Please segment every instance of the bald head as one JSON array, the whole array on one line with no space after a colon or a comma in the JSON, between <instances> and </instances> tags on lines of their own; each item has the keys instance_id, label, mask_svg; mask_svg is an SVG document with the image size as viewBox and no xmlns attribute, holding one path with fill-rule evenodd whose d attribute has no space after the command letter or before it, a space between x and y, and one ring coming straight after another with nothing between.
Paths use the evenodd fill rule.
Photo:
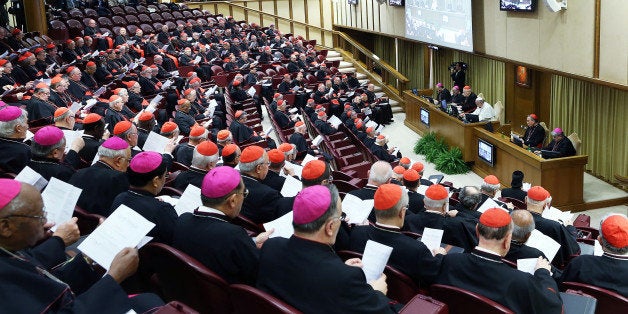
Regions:
<instances>
[{"instance_id":1,"label":"bald head","mask_svg":"<svg viewBox=\"0 0 628 314\"><path fill-rule=\"evenodd\" d=\"M369 173L369 178L368 183L373 185L378 186L382 184L388 183L392 177L392 169L391 165L387 162L383 161L377 161L371 166Z\"/></svg>"},{"instance_id":2,"label":"bald head","mask_svg":"<svg viewBox=\"0 0 628 314\"><path fill-rule=\"evenodd\" d=\"M513 224L513 233L512 240L522 243L525 243L528 239L531 233L535 228L535 223L532 215L529 211L525 210L515 210L511 212L511 216Z\"/></svg>"}]
</instances>

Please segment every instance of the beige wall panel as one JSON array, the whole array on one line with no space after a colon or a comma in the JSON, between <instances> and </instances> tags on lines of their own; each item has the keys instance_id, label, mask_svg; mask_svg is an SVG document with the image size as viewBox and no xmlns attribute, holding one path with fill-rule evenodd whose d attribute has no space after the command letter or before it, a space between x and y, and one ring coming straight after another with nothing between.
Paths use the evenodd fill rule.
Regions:
<instances>
[{"instance_id":1,"label":"beige wall panel","mask_svg":"<svg viewBox=\"0 0 628 314\"><path fill-rule=\"evenodd\" d=\"M380 16L382 9L383 8L388 6L380 5L374 5L372 12L374 12L370 15L372 20L373 30L377 32L382 32L382 24L385 24L382 20L380 25Z\"/></svg>"},{"instance_id":2,"label":"beige wall panel","mask_svg":"<svg viewBox=\"0 0 628 314\"><path fill-rule=\"evenodd\" d=\"M228 16L229 14L229 5L227 4L222 3L218 3L217 8L218 6L218 14L223 14L224 16Z\"/></svg>"},{"instance_id":3,"label":"beige wall panel","mask_svg":"<svg viewBox=\"0 0 628 314\"><path fill-rule=\"evenodd\" d=\"M319 4L319 0L308 0L307 7L308 17L308 21L309 25L320 27L322 24Z\"/></svg>"},{"instance_id":4,"label":"beige wall panel","mask_svg":"<svg viewBox=\"0 0 628 314\"><path fill-rule=\"evenodd\" d=\"M600 31L600 79L618 83L628 85L628 37L626 34L627 25L626 24L626 12L628 12L628 1L624 0L602 0L601 5L601 21L604 21L601 26Z\"/></svg>"},{"instance_id":5,"label":"beige wall panel","mask_svg":"<svg viewBox=\"0 0 628 314\"><path fill-rule=\"evenodd\" d=\"M546 64L557 70L563 68L563 66L565 55L563 48L565 35L565 30L562 26L567 18L563 13L559 14L551 13L543 7L538 9L538 13L539 17L537 21L539 22L539 36L538 40L539 46L539 60L531 60L531 64ZM508 56L512 55L509 48Z\"/></svg>"},{"instance_id":6,"label":"beige wall panel","mask_svg":"<svg viewBox=\"0 0 628 314\"><path fill-rule=\"evenodd\" d=\"M509 17L506 24L507 42L506 40L507 50L507 58L533 64L536 64L539 59L539 23L536 19L521 17L521 13L518 13L516 17Z\"/></svg>"},{"instance_id":7,"label":"beige wall panel","mask_svg":"<svg viewBox=\"0 0 628 314\"><path fill-rule=\"evenodd\" d=\"M284 34L289 33L291 32L290 23L286 21L282 20L279 20L279 22L277 26L280 31Z\"/></svg>"},{"instance_id":8,"label":"beige wall panel","mask_svg":"<svg viewBox=\"0 0 628 314\"><path fill-rule=\"evenodd\" d=\"M262 1L262 11L270 14L274 14L274 2L272 1ZM263 18L263 26L267 28L270 24L274 24L276 22L275 21L274 17L266 15L264 15Z\"/></svg>"},{"instance_id":9,"label":"beige wall panel","mask_svg":"<svg viewBox=\"0 0 628 314\"><path fill-rule=\"evenodd\" d=\"M252 11L249 11L248 14L248 19L247 21L249 24L252 23L260 24L261 20L260 19L260 14L256 12ZM254 8L257 9L257 7Z\"/></svg>"},{"instance_id":10,"label":"beige wall panel","mask_svg":"<svg viewBox=\"0 0 628 314\"><path fill-rule=\"evenodd\" d=\"M305 22L305 6L303 0L294 0L292 1L293 15L293 19L296 21ZM285 16L288 17L287 13Z\"/></svg>"},{"instance_id":11,"label":"beige wall panel","mask_svg":"<svg viewBox=\"0 0 628 314\"><path fill-rule=\"evenodd\" d=\"M302 25L296 24L294 24L294 31L293 35L297 36L300 35L304 37L306 37L306 27Z\"/></svg>"},{"instance_id":12,"label":"beige wall panel","mask_svg":"<svg viewBox=\"0 0 628 314\"><path fill-rule=\"evenodd\" d=\"M237 7L233 7L233 17L236 21L245 20L244 9Z\"/></svg>"},{"instance_id":13,"label":"beige wall panel","mask_svg":"<svg viewBox=\"0 0 628 314\"><path fill-rule=\"evenodd\" d=\"M553 51L554 54L562 55L562 67L557 70L592 77L594 64L594 48L595 6L594 1L586 0L577 0L569 2L568 10L564 12L564 23L559 24L563 31L562 46L560 50ZM542 59L540 63L547 67L551 64L545 64ZM553 14L546 9L547 14ZM576 4L573 8L570 4ZM628 11L623 12L628 14Z\"/></svg>"},{"instance_id":14,"label":"beige wall panel","mask_svg":"<svg viewBox=\"0 0 628 314\"><path fill-rule=\"evenodd\" d=\"M507 15L500 11L495 9L496 5L491 1L484 2L484 53L500 56L506 56L507 54L507 33L504 31L496 31L499 30L505 30L507 23Z\"/></svg>"}]
</instances>

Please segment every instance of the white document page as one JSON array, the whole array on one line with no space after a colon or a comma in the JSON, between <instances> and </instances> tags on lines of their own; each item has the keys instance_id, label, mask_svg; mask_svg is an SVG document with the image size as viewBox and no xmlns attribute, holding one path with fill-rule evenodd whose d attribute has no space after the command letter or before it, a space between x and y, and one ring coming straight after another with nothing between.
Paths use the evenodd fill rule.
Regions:
<instances>
[{"instance_id":1,"label":"white document page","mask_svg":"<svg viewBox=\"0 0 628 314\"><path fill-rule=\"evenodd\" d=\"M147 220L136 212L126 206L121 205L98 227L78 246L79 250L103 267L108 270L116 254L126 247L136 247L142 240L150 230L154 228L155 224Z\"/></svg>"},{"instance_id":2,"label":"white document page","mask_svg":"<svg viewBox=\"0 0 628 314\"><path fill-rule=\"evenodd\" d=\"M427 248L431 250L439 248L442 241L442 239L444 231L439 229L434 229L425 227L421 237L421 242L425 244Z\"/></svg>"},{"instance_id":3,"label":"white document page","mask_svg":"<svg viewBox=\"0 0 628 314\"><path fill-rule=\"evenodd\" d=\"M392 253L393 248L371 240L368 240L366 244L362 259L362 263L363 265L362 269L365 274L366 280L367 283L373 281L377 279L382 275L391 253Z\"/></svg>"},{"instance_id":4,"label":"white document page","mask_svg":"<svg viewBox=\"0 0 628 314\"><path fill-rule=\"evenodd\" d=\"M318 160L318 158L309 154L307 154L304 158L302 162L300 163L304 166L310 161L314 160Z\"/></svg>"},{"instance_id":5,"label":"white document page","mask_svg":"<svg viewBox=\"0 0 628 314\"><path fill-rule=\"evenodd\" d=\"M82 107L82 104L79 102L73 102L70 108L69 109L72 113L76 114Z\"/></svg>"},{"instance_id":6,"label":"white document page","mask_svg":"<svg viewBox=\"0 0 628 314\"><path fill-rule=\"evenodd\" d=\"M328 121L334 128L338 128L338 126L342 123L340 119L337 117L333 115L330 117L329 117Z\"/></svg>"},{"instance_id":7,"label":"white document page","mask_svg":"<svg viewBox=\"0 0 628 314\"><path fill-rule=\"evenodd\" d=\"M77 202L83 190L60 180L54 177L53 176L41 195L47 214L48 221L55 222L55 225L50 229L54 232L59 224L70 220L71 219Z\"/></svg>"},{"instance_id":8,"label":"white document page","mask_svg":"<svg viewBox=\"0 0 628 314\"><path fill-rule=\"evenodd\" d=\"M170 80L166 80L162 85L161 90L165 90L172 85L172 81Z\"/></svg>"},{"instance_id":9,"label":"white document page","mask_svg":"<svg viewBox=\"0 0 628 314\"><path fill-rule=\"evenodd\" d=\"M293 212L291 211L284 215L272 221L263 224L265 230L268 231L274 228L274 232L269 236L271 238L276 237L280 237L289 238L293 235L294 231L292 224L293 220Z\"/></svg>"},{"instance_id":10,"label":"white document page","mask_svg":"<svg viewBox=\"0 0 628 314\"><path fill-rule=\"evenodd\" d=\"M72 142L77 138L82 137L84 131L82 130L78 131L68 130L63 130L64 135L66 142L65 153L67 154L69 151L71 147Z\"/></svg>"},{"instance_id":11,"label":"white document page","mask_svg":"<svg viewBox=\"0 0 628 314\"><path fill-rule=\"evenodd\" d=\"M175 207L176 212L180 217L184 213L189 212L193 212L194 210L202 205L201 196L201 189L191 184L189 184L181 196Z\"/></svg>"},{"instance_id":12,"label":"white document page","mask_svg":"<svg viewBox=\"0 0 628 314\"><path fill-rule=\"evenodd\" d=\"M478 212L483 213L487 210L491 208L495 208L504 209L496 203L492 198L487 198L487 200L483 203L481 207L477 209Z\"/></svg>"},{"instance_id":13,"label":"white document page","mask_svg":"<svg viewBox=\"0 0 628 314\"><path fill-rule=\"evenodd\" d=\"M527 245L538 249L543 252L546 257L551 262L557 253L561 246L560 244L548 236L545 235L536 229L532 231L532 232L526 244Z\"/></svg>"},{"instance_id":14,"label":"white document page","mask_svg":"<svg viewBox=\"0 0 628 314\"><path fill-rule=\"evenodd\" d=\"M349 223L360 224L364 222L368 217L373 208L374 203L373 199L362 200L355 196L350 194L346 194L343 200L342 205L342 211L345 212L349 220Z\"/></svg>"},{"instance_id":15,"label":"white document page","mask_svg":"<svg viewBox=\"0 0 628 314\"><path fill-rule=\"evenodd\" d=\"M316 136L312 142L313 145L317 146L321 145L320 144L323 140L322 136L321 135L317 135L319 136Z\"/></svg>"},{"instance_id":16,"label":"white document page","mask_svg":"<svg viewBox=\"0 0 628 314\"><path fill-rule=\"evenodd\" d=\"M417 188L417 193L422 194L420 195L425 195L426 190L430 187L429 186L423 185L419 185Z\"/></svg>"},{"instance_id":17,"label":"white document page","mask_svg":"<svg viewBox=\"0 0 628 314\"><path fill-rule=\"evenodd\" d=\"M564 212L554 207L549 207L551 208L545 208L545 209L542 213L542 217L552 220L557 221L561 220L560 221L564 222L568 220L573 221L574 214L571 213L571 211L566 211Z\"/></svg>"},{"instance_id":18,"label":"white document page","mask_svg":"<svg viewBox=\"0 0 628 314\"><path fill-rule=\"evenodd\" d=\"M136 247L138 249L139 249L150 242L153 238L154 237L144 236L140 242Z\"/></svg>"},{"instance_id":19,"label":"white document page","mask_svg":"<svg viewBox=\"0 0 628 314\"><path fill-rule=\"evenodd\" d=\"M249 96L251 97L255 96L256 92L255 88L254 87L250 87L247 91L247 94L251 95Z\"/></svg>"},{"instance_id":20,"label":"white document page","mask_svg":"<svg viewBox=\"0 0 628 314\"><path fill-rule=\"evenodd\" d=\"M34 137L34 133L33 133L29 130L26 131L26 136L23 142L25 142L33 138Z\"/></svg>"},{"instance_id":21,"label":"white document page","mask_svg":"<svg viewBox=\"0 0 628 314\"><path fill-rule=\"evenodd\" d=\"M593 255L598 256L602 256L604 252L600 243L596 240L594 243L594 251Z\"/></svg>"},{"instance_id":22,"label":"white document page","mask_svg":"<svg viewBox=\"0 0 628 314\"><path fill-rule=\"evenodd\" d=\"M148 136L143 147L144 152L145 151L151 151L159 153L163 153L165 150L165 148L170 140L170 139L167 138L156 133L151 131Z\"/></svg>"},{"instance_id":23,"label":"white document page","mask_svg":"<svg viewBox=\"0 0 628 314\"><path fill-rule=\"evenodd\" d=\"M517 269L521 271L529 273L533 275L534 275L536 265L537 261L537 258L527 258L525 259L518 259L517 262Z\"/></svg>"},{"instance_id":24,"label":"white document page","mask_svg":"<svg viewBox=\"0 0 628 314\"><path fill-rule=\"evenodd\" d=\"M45 179L38 173L31 168L27 166L15 177L15 180L25 183L31 184L40 191L44 189L49 182Z\"/></svg>"},{"instance_id":25,"label":"white document page","mask_svg":"<svg viewBox=\"0 0 628 314\"><path fill-rule=\"evenodd\" d=\"M303 167L303 166L295 164L290 162L287 162L285 163L287 167L291 167L294 171L294 173L297 177L301 178ZM288 177L282 170L279 174L282 176L287 177ZM300 185L300 182L299 183Z\"/></svg>"},{"instance_id":26,"label":"white document page","mask_svg":"<svg viewBox=\"0 0 628 314\"><path fill-rule=\"evenodd\" d=\"M291 176L285 176L286 180L285 180L281 190L280 192L282 196L287 197L291 197L295 196L301 191L302 187L302 185L300 181Z\"/></svg>"}]
</instances>

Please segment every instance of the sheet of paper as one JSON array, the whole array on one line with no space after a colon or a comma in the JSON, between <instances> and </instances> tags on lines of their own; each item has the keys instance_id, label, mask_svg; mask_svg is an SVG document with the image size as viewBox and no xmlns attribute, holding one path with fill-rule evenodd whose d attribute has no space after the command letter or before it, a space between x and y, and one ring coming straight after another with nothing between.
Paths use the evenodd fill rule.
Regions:
<instances>
[{"instance_id":1,"label":"sheet of paper","mask_svg":"<svg viewBox=\"0 0 628 314\"><path fill-rule=\"evenodd\" d=\"M288 111L293 114L294 114L298 112L298 108L294 107L296 108L292 108Z\"/></svg>"},{"instance_id":2,"label":"sheet of paper","mask_svg":"<svg viewBox=\"0 0 628 314\"><path fill-rule=\"evenodd\" d=\"M159 102L163 99L163 96L158 94L157 96L156 96L151 100L149 105L156 106L160 103Z\"/></svg>"},{"instance_id":3,"label":"sheet of paper","mask_svg":"<svg viewBox=\"0 0 628 314\"><path fill-rule=\"evenodd\" d=\"M342 122L339 118L334 115L333 115L327 120L334 128L338 128L338 127Z\"/></svg>"},{"instance_id":4,"label":"sheet of paper","mask_svg":"<svg viewBox=\"0 0 628 314\"><path fill-rule=\"evenodd\" d=\"M478 212L483 213L487 210L491 208L497 208L504 209L498 205L493 199L489 197L477 210Z\"/></svg>"},{"instance_id":5,"label":"sheet of paper","mask_svg":"<svg viewBox=\"0 0 628 314\"><path fill-rule=\"evenodd\" d=\"M33 133L29 130L26 131L26 136L24 140L24 142L25 142L33 138L34 137L34 133Z\"/></svg>"},{"instance_id":6,"label":"sheet of paper","mask_svg":"<svg viewBox=\"0 0 628 314\"><path fill-rule=\"evenodd\" d=\"M73 102L70 108L69 109L71 112L75 114L76 113L82 108L82 104L79 102Z\"/></svg>"},{"instance_id":7,"label":"sheet of paper","mask_svg":"<svg viewBox=\"0 0 628 314\"><path fill-rule=\"evenodd\" d=\"M309 154L306 154L306 155L301 163L304 166L309 162L313 160L318 160L318 158Z\"/></svg>"},{"instance_id":8,"label":"sheet of paper","mask_svg":"<svg viewBox=\"0 0 628 314\"><path fill-rule=\"evenodd\" d=\"M316 136L312 142L313 145L317 146L321 145L320 144L323 140L322 136L321 135L317 135L319 136Z\"/></svg>"},{"instance_id":9,"label":"sheet of paper","mask_svg":"<svg viewBox=\"0 0 628 314\"><path fill-rule=\"evenodd\" d=\"M263 224L265 230L267 231L274 228L274 232L269 236L270 238L279 237L289 238L293 235L294 231L292 224L293 219L293 215L292 210L284 215L274 220L267 223Z\"/></svg>"},{"instance_id":10,"label":"sheet of paper","mask_svg":"<svg viewBox=\"0 0 628 314\"><path fill-rule=\"evenodd\" d=\"M39 173L35 171L30 167L26 166L15 178L15 180L25 183L31 184L40 191L44 189L48 183L48 181L42 177Z\"/></svg>"},{"instance_id":11,"label":"sheet of paper","mask_svg":"<svg viewBox=\"0 0 628 314\"><path fill-rule=\"evenodd\" d=\"M57 223L50 229L54 232L59 224L70 220L71 219L77 202L83 190L60 180L54 177L53 176L41 195L47 214L48 221Z\"/></svg>"},{"instance_id":12,"label":"sheet of paper","mask_svg":"<svg viewBox=\"0 0 628 314\"><path fill-rule=\"evenodd\" d=\"M84 131L82 130L78 131L68 130L63 130L64 135L66 142L65 153L67 154L69 151L71 147L72 142L77 138L82 137Z\"/></svg>"},{"instance_id":13,"label":"sheet of paper","mask_svg":"<svg viewBox=\"0 0 628 314\"><path fill-rule=\"evenodd\" d=\"M148 236L144 236L140 242L136 247L138 249L139 249L150 242L153 238L153 237Z\"/></svg>"},{"instance_id":14,"label":"sheet of paper","mask_svg":"<svg viewBox=\"0 0 628 314\"><path fill-rule=\"evenodd\" d=\"M165 148L170 140L170 139L151 131L148 136L143 147L144 152L145 151L151 151L161 153L165 152Z\"/></svg>"},{"instance_id":15,"label":"sheet of paper","mask_svg":"<svg viewBox=\"0 0 628 314\"><path fill-rule=\"evenodd\" d=\"M291 168L294 170L294 174L299 178L301 178L302 173L303 169L303 166L290 162L286 162L285 164L286 166ZM282 171L280 174L286 177L287 177Z\"/></svg>"},{"instance_id":16,"label":"sheet of paper","mask_svg":"<svg viewBox=\"0 0 628 314\"><path fill-rule=\"evenodd\" d=\"M365 274L366 280L367 283L373 281L377 279L382 275L391 253L392 253L393 248L371 240L368 240L365 247L362 259L362 263L363 265L362 269Z\"/></svg>"},{"instance_id":17,"label":"sheet of paper","mask_svg":"<svg viewBox=\"0 0 628 314\"><path fill-rule=\"evenodd\" d=\"M99 154L97 153L91 163L91 165L93 165L97 162L99 161Z\"/></svg>"},{"instance_id":18,"label":"sheet of paper","mask_svg":"<svg viewBox=\"0 0 628 314\"><path fill-rule=\"evenodd\" d=\"M301 191L302 187L302 185L300 181L291 176L285 176L286 179L280 192L282 196L287 197L291 197L295 196Z\"/></svg>"},{"instance_id":19,"label":"sheet of paper","mask_svg":"<svg viewBox=\"0 0 628 314\"><path fill-rule=\"evenodd\" d=\"M175 198L171 196L165 195L161 195L157 197L155 197L162 201L171 204L172 206L176 206L179 200L179 198Z\"/></svg>"},{"instance_id":20,"label":"sheet of paper","mask_svg":"<svg viewBox=\"0 0 628 314\"><path fill-rule=\"evenodd\" d=\"M264 131L264 134L269 135L274 129L275 128L271 126L269 129Z\"/></svg>"},{"instance_id":21,"label":"sheet of paper","mask_svg":"<svg viewBox=\"0 0 628 314\"><path fill-rule=\"evenodd\" d=\"M431 250L439 248L441 244L444 231L439 229L434 229L425 227L423 233L422 232L421 242L425 244L427 248Z\"/></svg>"},{"instance_id":22,"label":"sheet of paper","mask_svg":"<svg viewBox=\"0 0 628 314\"><path fill-rule=\"evenodd\" d=\"M106 91L106 87L102 86L104 87L101 87L97 90L94 92L93 97L98 97L103 93Z\"/></svg>"},{"instance_id":23,"label":"sheet of paper","mask_svg":"<svg viewBox=\"0 0 628 314\"><path fill-rule=\"evenodd\" d=\"M425 195L426 190L430 187L429 186L423 185L419 185L417 188L417 193L422 194L420 195Z\"/></svg>"},{"instance_id":24,"label":"sheet of paper","mask_svg":"<svg viewBox=\"0 0 628 314\"><path fill-rule=\"evenodd\" d=\"M170 80L166 80L162 85L161 89L164 90L165 90L172 85L172 81Z\"/></svg>"},{"instance_id":25,"label":"sheet of paper","mask_svg":"<svg viewBox=\"0 0 628 314\"><path fill-rule=\"evenodd\" d=\"M373 207L374 201L373 199L363 200L355 196L350 194L346 194L343 200L342 205L342 211L345 212L349 220L349 223L360 224L364 222L368 217Z\"/></svg>"},{"instance_id":26,"label":"sheet of paper","mask_svg":"<svg viewBox=\"0 0 628 314\"><path fill-rule=\"evenodd\" d=\"M251 95L249 96L251 97L255 96L256 92L255 88L253 87L252 87L247 90L247 94Z\"/></svg>"},{"instance_id":27,"label":"sheet of paper","mask_svg":"<svg viewBox=\"0 0 628 314\"><path fill-rule=\"evenodd\" d=\"M175 207L176 212L179 216L187 212L193 212L197 208L202 205L201 196L201 189L191 184L189 184L181 196Z\"/></svg>"},{"instance_id":28,"label":"sheet of paper","mask_svg":"<svg viewBox=\"0 0 628 314\"><path fill-rule=\"evenodd\" d=\"M84 110L89 111L98 101L95 99L90 99L86 101L86 106L85 104ZM98 95L94 94L94 97L98 97ZM100 91L102 88L104 90L102 87L101 89L97 90Z\"/></svg>"},{"instance_id":29,"label":"sheet of paper","mask_svg":"<svg viewBox=\"0 0 628 314\"><path fill-rule=\"evenodd\" d=\"M573 221L574 214L571 213L571 211L561 211L561 210L554 207L549 207L551 208L546 208L542 213L542 217L546 218L551 220L564 222L568 220Z\"/></svg>"},{"instance_id":30,"label":"sheet of paper","mask_svg":"<svg viewBox=\"0 0 628 314\"><path fill-rule=\"evenodd\" d=\"M594 243L594 251L593 255L598 256L602 256L604 252L600 243L596 240Z\"/></svg>"},{"instance_id":31,"label":"sheet of paper","mask_svg":"<svg viewBox=\"0 0 628 314\"><path fill-rule=\"evenodd\" d=\"M103 267L108 270L116 254L126 247L136 247L142 240L150 230L154 228L155 224L149 221L125 205L121 205L98 227L78 246L79 250Z\"/></svg>"},{"instance_id":32,"label":"sheet of paper","mask_svg":"<svg viewBox=\"0 0 628 314\"><path fill-rule=\"evenodd\" d=\"M375 122L371 120L370 119L367 123L366 121L365 128L373 127L375 129L377 128L378 124Z\"/></svg>"},{"instance_id":33,"label":"sheet of paper","mask_svg":"<svg viewBox=\"0 0 628 314\"><path fill-rule=\"evenodd\" d=\"M549 261L552 261L555 256L560 248L562 246L550 237L545 235L536 229L532 231L532 232L526 244L527 245L538 249L543 252L546 257L547 257Z\"/></svg>"},{"instance_id":34,"label":"sheet of paper","mask_svg":"<svg viewBox=\"0 0 628 314\"><path fill-rule=\"evenodd\" d=\"M518 259L517 262L517 269L524 272L534 275L536 265L537 261L537 258L527 258L525 259Z\"/></svg>"}]
</instances>

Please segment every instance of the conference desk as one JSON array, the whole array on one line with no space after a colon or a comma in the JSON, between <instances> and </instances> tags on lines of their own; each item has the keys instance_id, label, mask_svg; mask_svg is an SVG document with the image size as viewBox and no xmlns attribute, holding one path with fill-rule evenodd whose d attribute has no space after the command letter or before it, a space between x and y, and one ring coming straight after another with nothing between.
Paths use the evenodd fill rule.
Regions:
<instances>
[{"instance_id":1,"label":"conference desk","mask_svg":"<svg viewBox=\"0 0 628 314\"><path fill-rule=\"evenodd\" d=\"M510 138L500 133L492 133L480 127L476 127L473 131L473 137L468 146L473 146L474 151L477 152L478 144L478 140L481 139L495 146L494 167L479 159L478 153L474 154L475 162L472 170L482 177L491 174L496 175L503 185L509 186L513 171L519 170L525 174L524 182L530 182L533 186L541 185L552 194L552 205L565 210L570 210L568 206L583 204L583 185L585 166L588 161L588 155L582 155L551 159L544 159L529 151L510 142Z\"/></svg>"},{"instance_id":2,"label":"conference desk","mask_svg":"<svg viewBox=\"0 0 628 314\"><path fill-rule=\"evenodd\" d=\"M436 105L430 103L425 99L415 95L410 91L404 91L403 97L405 104L406 117L404 124L416 132L421 135L431 131L436 132L438 136L442 137L449 146L461 148L464 162L474 161L477 153L477 144L474 145L472 140L474 127L483 127L487 122L471 123L465 123L458 119L449 115L445 112L441 111ZM429 114L429 125L421 121L421 108L425 109ZM500 122L492 122L495 130L498 126Z\"/></svg>"}]
</instances>

